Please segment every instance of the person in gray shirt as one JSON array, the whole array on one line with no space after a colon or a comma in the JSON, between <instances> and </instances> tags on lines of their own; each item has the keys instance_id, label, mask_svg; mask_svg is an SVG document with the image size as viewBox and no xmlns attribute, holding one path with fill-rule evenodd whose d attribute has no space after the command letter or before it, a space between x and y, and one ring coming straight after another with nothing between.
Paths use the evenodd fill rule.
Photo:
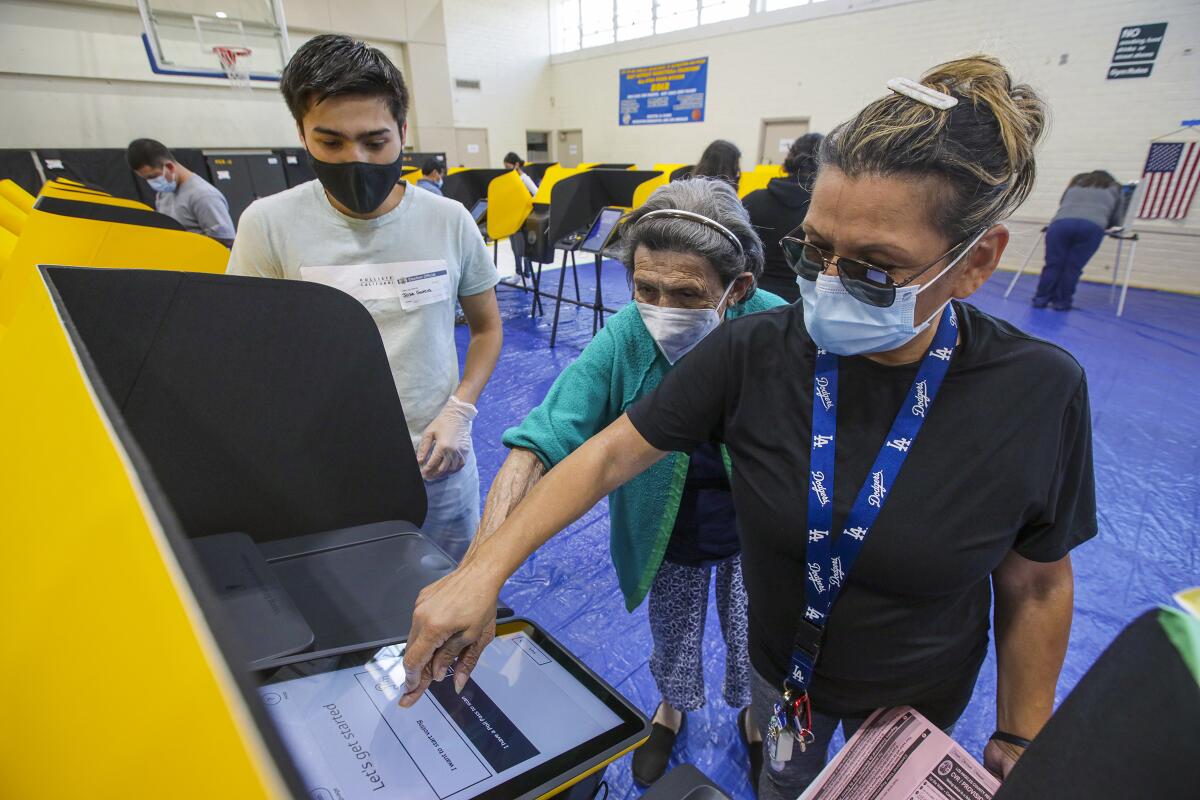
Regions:
<instances>
[{"instance_id":1,"label":"person in gray shirt","mask_svg":"<svg viewBox=\"0 0 1200 800\"><path fill-rule=\"evenodd\" d=\"M396 469L415 452L429 501L421 532L457 561L469 548L480 520L479 474L471 433L479 399L498 361L503 339L503 328L494 288L499 278L477 226L462 203L413 186L401 178L409 93L402 74L381 50L347 36L323 33L297 49L283 72L280 89L296 123L316 179L253 202L242 215L227 274L323 283L357 298L376 321L414 449L397 455ZM461 371L455 329L455 302L462 306L468 333Z\"/></svg>"},{"instance_id":2,"label":"person in gray shirt","mask_svg":"<svg viewBox=\"0 0 1200 800\"><path fill-rule=\"evenodd\" d=\"M1076 174L1064 193L1058 211L1046 230L1045 263L1032 304L1036 308L1044 308L1049 305L1056 310L1065 311L1072 308L1073 297L1083 269L1102 243L1106 230L1120 227L1125 214L1125 206L1119 182L1105 170Z\"/></svg>"},{"instance_id":3,"label":"person in gray shirt","mask_svg":"<svg viewBox=\"0 0 1200 800\"><path fill-rule=\"evenodd\" d=\"M156 192L156 210L173 218L186 230L208 236L230 247L235 237L235 229L225 196L209 182L180 164L162 143L152 139L143 138L132 141L127 147L126 158L130 168Z\"/></svg>"},{"instance_id":4,"label":"person in gray shirt","mask_svg":"<svg viewBox=\"0 0 1200 800\"><path fill-rule=\"evenodd\" d=\"M442 187L445 170L445 166L441 159L432 157L425 161L422 167L422 177L418 180L416 185L442 197Z\"/></svg>"}]
</instances>

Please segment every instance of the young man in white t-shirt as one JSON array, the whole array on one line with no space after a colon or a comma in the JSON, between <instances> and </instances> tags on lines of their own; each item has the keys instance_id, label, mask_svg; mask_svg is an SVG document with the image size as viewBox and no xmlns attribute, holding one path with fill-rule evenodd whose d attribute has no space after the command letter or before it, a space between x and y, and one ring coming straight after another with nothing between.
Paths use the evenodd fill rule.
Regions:
<instances>
[{"instance_id":1,"label":"young man in white t-shirt","mask_svg":"<svg viewBox=\"0 0 1200 800\"><path fill-rule=\"evenodd\" d=\"M318 179L256 201L242 214L228 269L230 274L316 281L344 290L362 302L378 324L425 482L430 507L422 530L456 559L465 552L479 521L479 477L470 437L475 405L494 368L501 350L502 328L494 288L499 279L477 227L462 204L411 187L400 178L408 93L401 74L382 52L346 36L322 34L298 49L283 73L281 88ZM454 332L455 299L461 304L471 335L460 380Z\"/></svg>"}]
</instances>

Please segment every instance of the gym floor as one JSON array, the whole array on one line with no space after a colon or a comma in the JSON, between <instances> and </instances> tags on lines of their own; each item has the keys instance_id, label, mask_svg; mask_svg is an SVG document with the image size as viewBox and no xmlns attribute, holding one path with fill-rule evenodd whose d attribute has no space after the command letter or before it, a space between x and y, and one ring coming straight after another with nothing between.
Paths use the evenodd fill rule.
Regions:
<instances>
[{"instance_id":1,"label":"gym floor","mask_svg":"<svg viewBox=\"0 0 1200 800\"><path fill-rule=\"evenodd\" d=\"M1081 282L1073 311L1034 310L1028 303L1037 278L1025 275L1009 300L1002 299L1011 274L1000 273L971 299L979 308L1068 349L1087 369L1093 417L1095 466L1100 534L1072 553L1076 579L1076 614L1057 699L1063 698L1123 626L1148 607L1169 602L1172 591L1195 584L1200 570L1200 539L1193 524L1200 512L1200 386L1200 298L1131 289L1123 318L1116 317L1108 285ZM647 665L652 645L644 606L627 615L608 556L608 506L603 502L533 555L508 583L501 597L519 613L535 619L649 715L659 697ZM500 441L503 429L520 421L543 397L560 370L574 360L591 338L592 310L564 305L556 349L548 348L554 303L547 299L544 316L530 319L531 294L500 286L499 297L506 328L503 355L481 403L474 433L484 495L507 452ZM745 752L736 731L735 713L719 698L724 654L711 599L705 643L708 704L689 716L671 764L693 763L736 799L752 799ZM978 758L994 725L995 660L991 655L982 669L974 698L955 729L955 738ZM630 296L622 266L605 262L602 288L609 307L620 307ZM609 767L606 778L614 798L636 797L627 756ZM595 289L591 258L579 265L580 290L587 301ZM546 271L543 287L556 289L558 272ZM466 329L459 326L460 353L466 346ZM567 276L567 294L573 295L572 278Z\"/></svg>"}]
</instances>

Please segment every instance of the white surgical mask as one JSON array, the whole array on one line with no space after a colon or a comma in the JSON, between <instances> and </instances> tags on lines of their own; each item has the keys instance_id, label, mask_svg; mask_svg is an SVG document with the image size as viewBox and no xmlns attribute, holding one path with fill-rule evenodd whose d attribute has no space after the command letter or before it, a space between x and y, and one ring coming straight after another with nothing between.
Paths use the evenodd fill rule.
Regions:
<instances>
[{"instance_id":1,"label":"white surgical mask","mask_svg":"<svg viewBox=\"0 0 1200 800\"><path fill-rule=\"evenodd\" d=\"M170 193L176 191L177 183L175 180L168 179L165 174L147 179L148 186L156 192L163 193Z\"/></svg>"},{"instance_id":2,"label":"white surgical mask","mask_svg":"<svg viewBox=\"0 0 1200 800\"><path fill-rule=\"evenodd\" d=\"M644 324L669 364L673 365L691 350L723 321L720 311L736 281L729 284L715 308L701 309L668 308L640 302L636 304Z\"/></svg>"},{"instance_id":3,"label":"white surgical mask","mask_svg":"<svg viewBox=\"0 0 1200 800\"><path fill-rule=\"evenodd\" d=\"M815 345L832 353L845 356L884 352L899 348L927 329L946 304L942 304L923 322L915 323L915 311L918 295L932 285L952 268L969 252L982 236L982 232L940 272L926 283L897 288L894 304L885 308L866 304L849 294L838 277L822 274L814 281L797 278L804 309L805 326Z\"/></svg>"}]
</instances>

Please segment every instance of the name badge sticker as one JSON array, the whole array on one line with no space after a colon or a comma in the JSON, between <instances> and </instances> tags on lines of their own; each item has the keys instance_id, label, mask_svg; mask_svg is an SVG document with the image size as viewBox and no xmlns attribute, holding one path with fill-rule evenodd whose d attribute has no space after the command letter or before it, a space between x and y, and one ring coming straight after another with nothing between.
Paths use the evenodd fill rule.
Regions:
<instances>
[{"instance_id":1,"label":"name badge sticker","mask_svg":"<svg viewBox=\"0 0 1200 800\"><path fill-rule=\"evenodd\" d=\"M411 310L448 300L450 293L448 269L445 260L412 261L411 262L301 267L300 274L302 280L324 284L348 293L361 302L372 300L399 300L404 310Z\"/></svg>"}]
</instances>

